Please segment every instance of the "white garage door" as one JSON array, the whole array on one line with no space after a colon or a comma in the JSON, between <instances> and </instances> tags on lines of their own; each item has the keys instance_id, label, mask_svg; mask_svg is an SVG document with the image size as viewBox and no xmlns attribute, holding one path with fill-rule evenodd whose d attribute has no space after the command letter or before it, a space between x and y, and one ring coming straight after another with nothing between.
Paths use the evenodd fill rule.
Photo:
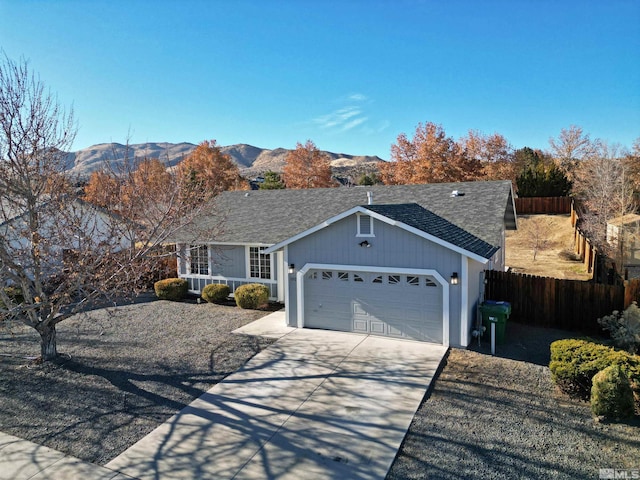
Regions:
<instances>
[{"instance_id":1,"label":"white garage door","mask_svg":"<svg viewBox=\"0 0 640 480\"><path fill-rule=\"evenodd\" d=\"M304 277L304 326L309 327L380 335L439 343L443 342L442 286L432 276L369 272L361 272L315 269L307 272Z\"/></svg>"}]
</instances>

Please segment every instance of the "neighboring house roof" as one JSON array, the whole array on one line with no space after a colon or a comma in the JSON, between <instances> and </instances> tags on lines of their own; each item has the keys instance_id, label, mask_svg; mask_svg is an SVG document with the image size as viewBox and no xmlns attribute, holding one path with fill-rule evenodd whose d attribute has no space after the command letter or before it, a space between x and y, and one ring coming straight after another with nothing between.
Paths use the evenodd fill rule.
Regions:
<instances>
[{"instance_id":1,"label":"neighboring house roof","mask_svg":"<svg viewBox=\"0 0 640 480\"><path fill-rule=\"evenodd\" d=\"M350 209L367 203L367 191L373 194L373 205L366 206L415 203L427 210L492 246L502 245L503 224L509 229L516 229L516 220L511 181L489 181L487 182L443 183L438 184L324 188L318 189L238 191L225 192L218 196L209 213L198 216L194 221L198 230L216 229L222 223L222 233L206 241L229 243L273 245L284 241ZM177 242L192 242L193 237L188 230L176 235L173 240ZM458 196L450 195L457 190Z\"/></svg>"},{"instance_id":2,"label":"neighboring house roof","mask_svg":"<svg viewBox=\"0 0 640 480\"><path fill-rule=\"evenodd\" d=\"M24 217L29 213L25 207L17 205L4 199L0 199L0 226L11 224ZM74 204L83 211L90 210L106 218L111 217L126 222L119 214L112 212L88 202L79 197L74 197L64 205ZM46 207L50 204L50 200L48 196L43 196L43 200L35 207L40 210ZM56 204L56 209L60 206Z\"/></svg>"},{"instance_id":3,"label":"neighboring house roof","mask_svg":"<svg viewBox=\"0 0 640 480\"><path fill-rule=\"evenodd\" d=\"M632 213L625 215L608 220L607 224L615 226L633 225L640 222L640 215Z\"/></svg>"}]
</instances>

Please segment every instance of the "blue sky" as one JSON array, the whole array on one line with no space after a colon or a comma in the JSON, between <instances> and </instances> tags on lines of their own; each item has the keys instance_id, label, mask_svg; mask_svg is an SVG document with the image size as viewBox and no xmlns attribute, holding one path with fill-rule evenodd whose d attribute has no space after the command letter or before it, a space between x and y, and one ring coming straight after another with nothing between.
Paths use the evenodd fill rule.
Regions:
<instances>
[{"instance_id":1,"label":"blue sky","mask_svg":"<svg viewBox=\"0 0 640 480\"><path fill-rule=\"evenodd\" d=\"M640 0L577 1L561 0L228 0L224 1L98 0L0 0L0 46L13 60L23 56L64 105L73 104L79 127L74 150L105 142L196 142L213 138L223 145L246 143L265 148L292 147L311 138L321 150L389 158L390 147L400 133L411 135L419 122L437 122L455 139L472 129L503 134L514 147L548 148L548 139L575 123L592 136L629 147L640 134Z\"/></svg>"}]
</instances>

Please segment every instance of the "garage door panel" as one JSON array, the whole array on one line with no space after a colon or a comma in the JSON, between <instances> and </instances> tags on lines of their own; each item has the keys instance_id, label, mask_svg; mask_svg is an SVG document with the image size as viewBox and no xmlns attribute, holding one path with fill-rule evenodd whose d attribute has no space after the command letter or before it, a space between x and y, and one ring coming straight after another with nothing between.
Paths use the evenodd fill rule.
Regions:
<instances>
[{"instance_id":1,"label":"garage door panel","mask_svg":"<svg viewBox=\"0 0 640 480\"><path fill-rule=\"evenodd\" d=\"M386 333L386 325L385 323L381 321L371 320L369 324L370 333L380 335L385 335Z\"/></svg>"},{"instance_id":2,"label":"garage door panel","mask_svg":"<svg viewBox=\"0 0 640 480\"><path fill-rule=\"evenodd\" d=\"M304 291L305 301L304 322L306 326L422 340L442 343L442 286L436 284L434 278L426 275L416 275L388 274L365 272L350 272L323 270L311 270L305 277Z\"/></svg>"},{"instance_id":3,"label":"garage door panel","mask_svg":"<svg viewBox=\"0 0 640 480\"><path fill-rule=\"evenodd\" d=\"M357 318L353 320L353 330L354 332L363 333L368 333L368 321L365 319L357 319Z\"/></svg>"},{"instance_id":4,"label":"garage door panel","mask_svg":"<svg viewBox=\"0 0 640 480\"><path fill-rule=\"evenodd\" d=\"M392 324L388 324L387 327L387 334L390 336L401 337L403 336L403 332L402 328L397 328L400 326L395 326Z\"/></svg>"}]
</instances>

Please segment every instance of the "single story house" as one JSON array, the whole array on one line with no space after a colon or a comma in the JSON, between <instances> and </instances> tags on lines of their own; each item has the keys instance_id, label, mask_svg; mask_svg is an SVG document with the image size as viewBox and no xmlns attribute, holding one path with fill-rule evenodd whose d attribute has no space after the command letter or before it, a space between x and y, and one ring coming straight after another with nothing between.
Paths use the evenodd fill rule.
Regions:
<instances>
[{"instance_id":1,"label":"single story house","mask_svg":"<svg viewBox=\"0 0 640 480\"><path fill-rule=\"evenodd\" d=\"M100 245L108 246L114 251L129 247L131 243L125 234L127 230L122 227L126 221L116 215L76 197L66 197L60 202L54 202L45 196L36 208L39 215L37 232L30 232L30 212L26 206L0 198L0 237L4 243L0 256L0 264L3 256L11 261L5 262L5 269L0 271L0 285L14 282L16 276L10 265L14 262L32 278L33 272L29 267L35 259L32 244L31 233L37 233L43 240L38 246L39 268L49 276L61 272L65 264L74 260L78 251L90 251Z\"/></svg>"},{"instance_id":2,"label":"single story house","mask_svg":"<svg viewBox=\"0 0 640 480\"><path fill-rule=\"evenodd\" d=\"M179 276L188 280L190 292L198 293L208 283L226 283L233 290L242 284L259 282L269 286L272 299L284 302L287 325L367 333L439 343L448 346L467 347L475 324L477 308L483 294L483 270L504 268L505 230L517 228L513 191L510 181L480 182L293 190L232 191L221 194L210 214L200 216L196 221L198 229L217 228L215 238L192 239L186 230L176 237Z\"/></svg>"}]
</instances>

